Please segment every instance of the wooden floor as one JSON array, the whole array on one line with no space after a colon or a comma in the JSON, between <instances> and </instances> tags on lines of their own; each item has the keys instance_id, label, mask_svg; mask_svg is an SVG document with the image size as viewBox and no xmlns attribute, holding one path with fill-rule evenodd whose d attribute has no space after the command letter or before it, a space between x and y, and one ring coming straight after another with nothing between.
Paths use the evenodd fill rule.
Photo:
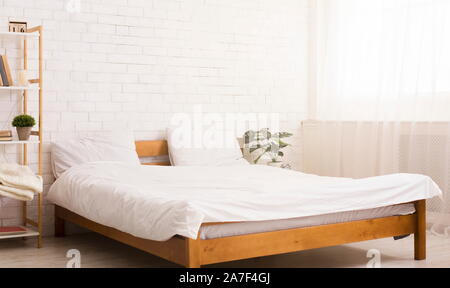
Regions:
<instances>
[{"instance_id":1,"label":"wooden floor","mask_svg":"<svg viewBox=\"0 0 450 288\"><path fill-rule=\"evenodd\" d=\"M450 239L446 239L428 235L428 259L424 261L413 261L413 237L397 241L390 239L377 240L348 245L287 254L206 266L207 267L242 268L287 267L366 267L369 260L366 256L369 249L378 249L381 253L381 267L450 267ZM78 249L81 253L81 266L86 268L91 267L179 267L179 266L93 233L57 238L44 238L44 248L40 249L35 248L35 240L31 239L25 240L0 240L0 267L65 267L68 260L65 255L69 249Z\"/></svg>"}]
</instances>

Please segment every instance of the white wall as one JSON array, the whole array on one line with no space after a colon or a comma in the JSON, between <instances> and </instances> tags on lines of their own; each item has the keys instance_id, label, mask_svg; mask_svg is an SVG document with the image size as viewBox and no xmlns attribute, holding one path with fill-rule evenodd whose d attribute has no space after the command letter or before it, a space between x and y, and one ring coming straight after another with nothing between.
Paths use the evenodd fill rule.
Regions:
<instances>
[{"instance_id":1,"label":"white wall","mask_svg":"<svg viewBox=\"0 0 450 288\"><path fill-rule=\"evenodd\" d=\"M195 105L202 104L203 112L262 112L279 113L282 121L282 129L296 133L288 160L297 167L301 157L299 144L300 121L306 117L308 28L309 0L97 0L81 1L80 12L66 7L69 0L36 0L32 1L0 0L0 31L7 31L8 20L27 21L29 26L43 25L45 30L45 103L44 124L45 146L44 166L46 190L53 181L50 165L49 142L71 134L92 133L123 127L132 129L138 139L162 139L170 117L175 113L192 111ZM0 129L9 128L9 122L18 109L16 105L19 98L15 93L0 92ZM20 203L3 198L0 202L0 225L20 225ZM5 53L14 67L20 66L21 44L9 38L1 38L0 53ZM47 234L52 233L53 207L46 202L44 214ZM10 161L17 160L17 146L0 147L0 152ZM30 66L37 67L36 55L32 52ZM36 165L36 155L31 147L30 161ZM37 93L33 92L30 100L36 100ZM29 106L36 111L35 102ZM37 45L30 43L31 49Z\"/></svg>"}]
</instances>

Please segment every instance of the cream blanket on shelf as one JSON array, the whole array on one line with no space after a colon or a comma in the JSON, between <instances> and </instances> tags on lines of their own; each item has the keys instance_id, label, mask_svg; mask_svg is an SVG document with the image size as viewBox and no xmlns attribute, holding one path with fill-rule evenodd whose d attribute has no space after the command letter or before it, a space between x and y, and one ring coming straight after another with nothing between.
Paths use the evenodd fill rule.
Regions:
<instances>
[{"instance_id":1,"label":"cream blanket on shelf","mask_svg":"<svg viewBox=\"0 0 450 288\"><path fill-rule=\"evenodd\" d=\"M33 200L35 193L42 193L43 189L43 184L42 177L35 175L29 167L10 163L0 163L0 196L8 197L14 199L25 201L29 201Z\"/></svg>"}]
</instances>

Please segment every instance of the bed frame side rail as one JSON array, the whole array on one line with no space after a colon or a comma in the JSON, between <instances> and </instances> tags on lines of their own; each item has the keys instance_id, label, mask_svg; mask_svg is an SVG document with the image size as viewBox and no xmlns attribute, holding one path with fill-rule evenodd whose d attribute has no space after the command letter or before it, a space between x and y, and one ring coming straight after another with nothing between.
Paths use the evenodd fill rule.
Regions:
<instances>
[{"instance_id":1,"label":"bed frame side rail","mask_svg":"<svg viewBox=\"0 0 450 288\"><path fill-rule=\"evenodd\" d=\"M416 219L415 215L399 216L335 224L271 232L208 240L200 240L201 252L201 262L203 265L257 257L281 254L326 247L334 246L356 242L406 235L415 233Z\"/></svg>"}]
</instances>

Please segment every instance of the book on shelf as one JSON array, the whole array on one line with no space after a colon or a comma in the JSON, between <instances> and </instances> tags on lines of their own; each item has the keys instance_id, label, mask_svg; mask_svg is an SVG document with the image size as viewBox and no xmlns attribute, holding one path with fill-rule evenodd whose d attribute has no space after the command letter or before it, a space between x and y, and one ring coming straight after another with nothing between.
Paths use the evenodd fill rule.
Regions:
<instances>
[{"instance_id":1,"label":"book on shelf","mask_svg":"<svg viewBox=\"0 0 450 288\"><path fill-rule=\"evenodd\" d=\"M0 137L12 137L12 131L10 130L0 130Z\"/></svg>"},{"instance_id":2,"label":"book on shelf","mask_svg":"<svg viewBox=\"0 0 450 288\"><path fill-rule=\"evenodd\" d=\"M2 86L10 86L8 80L5 68L4 67L3 58L1 54L0 56L0 77L2 80Z\"/></svg>"},{"instance_id":3,"label":"book on shelf","mask_svg":"<svg viewBox=\"0 0 450 288\"><path fill-rule=\"evenodd\" d=\"M0 236L11 235L17 235L24 234L28 231L25 228L17 226L18 227L0 227Z\"/></svg>"},{"instance_id":4,"label":"book on shelf","mask_svg":"<svg viewBox=\"0 0 450 288\"><path fill-rule=\"evenodd\" d=\"M8 141L12 141L13 139L12 135L12 131L10 130L0 130L0 142Z\"/></svg>"},{"instance_id":5,"label":"book on shelf","mask_svg":"<svg viewBox=\"0 0 450 288\"><path fill-rule=\"evenodd\" d=\"M8 85L3 85L6 86L13 86L13 81L10 68L6 55L0 55L0 56L2 59L2 65L3 69L6 79L6 83L8 83ZM2 79L4 84L5 82L5 77L4 79L2 74Z\"/></svg>"}]
</instances>

